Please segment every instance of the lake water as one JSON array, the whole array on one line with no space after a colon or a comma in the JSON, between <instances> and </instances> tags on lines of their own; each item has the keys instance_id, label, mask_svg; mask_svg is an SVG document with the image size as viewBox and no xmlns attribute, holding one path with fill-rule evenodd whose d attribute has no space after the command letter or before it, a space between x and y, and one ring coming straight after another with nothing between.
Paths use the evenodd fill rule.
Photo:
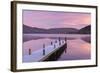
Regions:
<instances>
[{"instance_id":1,"label":"lake water","mask_svg":"<svg viewBox=\"0 0 100 73\"><path fill-rule=\"evenodd\" d=\"M85 59L83 60L88 59L92 58L91 57L91 43L90 39L91 41L90 37L91 38L89 34L84 35L82 34L24 34L23 37L23 56L28 55L29 55L29 50L30 48L32 52L36 51L43 48L43 44L45 44L45 46L49 46L51 43L52 42L53 44L58 40L59 36L61 40L64 40L66 36L67 40L67 46L66 51L63 52L63 53L58 60L60 61L67 60L80 60Z\"/></svg>"}]
</instances>

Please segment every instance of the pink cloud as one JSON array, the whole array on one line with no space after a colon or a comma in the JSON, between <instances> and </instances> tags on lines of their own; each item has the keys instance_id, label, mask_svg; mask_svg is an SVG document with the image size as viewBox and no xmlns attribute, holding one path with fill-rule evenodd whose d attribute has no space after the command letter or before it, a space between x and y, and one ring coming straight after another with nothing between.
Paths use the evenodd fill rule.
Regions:
<instances>
[{"instance_id":1,"label":"pink cloud","mask_svg":"<svg viewBox=\"0 0 100 73\"><path fill-rule=\"evenodd\" d=\"M83 24L85 26L91 24L91 14L89 13L83 13L69 12L61 12L47 11L37 11L33 10L29 11L25 10L23 12L23 24L33 27L44 28L48 28L46 29L51 28L55 28L66 27L70 28L68 27L78 28L79 28L83 27ZM77 25L75 26L73 27L73 25Z\"/></svg>"}]
</instances>

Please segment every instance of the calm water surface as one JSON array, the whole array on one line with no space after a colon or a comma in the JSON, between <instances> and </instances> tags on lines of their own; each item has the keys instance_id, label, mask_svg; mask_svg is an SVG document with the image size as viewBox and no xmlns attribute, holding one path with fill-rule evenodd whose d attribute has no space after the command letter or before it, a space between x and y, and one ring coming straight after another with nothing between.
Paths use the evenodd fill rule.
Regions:
<instances>
[{"instance_id":1,"label":"calm water surface","mask_svg":"<svg viewBox=\"0 0 100 73\"><path fill-rule=\"evenodd\" d=\"M56 39L57 41L59 37L63 40L66 36L67 40L67 46L66 51L63 52L63 53L58 60L78 60L82 59L80 60L85 59L90 59L91 57L91 48L90 39L90 35L88 34L84 35L80 34L24 34L23 37L23 56L28 55L28 54L29 49L31 49L33 53L35 51L43 48L43 44L47 45L46 46L50 45L51 42L55 43Z\"/></svg>"}]
</instances>

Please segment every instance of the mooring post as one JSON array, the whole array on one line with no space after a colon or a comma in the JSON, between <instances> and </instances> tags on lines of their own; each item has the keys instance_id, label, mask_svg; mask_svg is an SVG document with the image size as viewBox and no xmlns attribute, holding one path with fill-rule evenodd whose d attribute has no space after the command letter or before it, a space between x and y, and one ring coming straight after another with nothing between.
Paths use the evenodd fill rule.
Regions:
<instances>
[{"instance_id":1,"label":"mooring post","mask_svg":"<svg viewBox=\"0 0 100 73\"><path fill-rule=\"evenodd\" d=\"M67 47L67 38L65 37L66 49Z\"/></svg>"},{"instance_id":2,"label":"mooring post","mask_svg":"<svg viewBox=\"0 0 100 73\"><path fill-rule=\"evenodd\" d=\"M65 42L67 42L67 38L65 36Z\"/></svg>"},{"instance_id":3,"label":"mooring post","mask_svg":"<svg viewBox=\"0 0 100 73\"><path fill-rule=\"evenodd\" d=\"M59 45L61 45L61 40L59 36L58 41L59 39Z\"/></svg>"},{"instance_id":4,"label":"mooring post","mask_svg":"<svg viewBox=\"0 0 100 73\"><path fill-rule=\"evenodd\" d=\"M31 55L31 49L29 47L29 55Z\"/></svg>"},{"instance_id":5,"label":"mooring post","mask_svg":"<svg viewBox=\"0 0 100 73\"><path fill-rule=\"evenodd\" d=\"M51 45L53 45L53 42L51 40Z\"/></svg>"},{"instance_id":6,"label":"mooring post","mask_svg":"<svg viewBox=\"0 0 100 73\"><path fill-rule=\"evenodd\" d=\"M43 49L43 55L45 55L45 49Z\"/></svg>"},{"instance_id":7,"label":"mooring post","mask_svg":"<svg viewBox=\"0 0 100 73\"><path fill-rule=\"evenodd\" d=\"M43 55L45 55L45 44L43 44Z\"/></svg>"},{"instance_id":8,"label":"mooring post","mask_svg":"<svg viewBox=\"0 0 100 73\"><path fill-rule=\"evenodd\" d=\"M55 40L55 43L57 43L57 40Z\"/></svg>"},{"instance_id":9,"label":"mooring post","mask_svg":"<svg viewBox=\"0 0 100 73\"><path fill-rule=\"evenodd\" d=\"M58 39L60 42L60 37Z\"/></svg>"}]
</instances>

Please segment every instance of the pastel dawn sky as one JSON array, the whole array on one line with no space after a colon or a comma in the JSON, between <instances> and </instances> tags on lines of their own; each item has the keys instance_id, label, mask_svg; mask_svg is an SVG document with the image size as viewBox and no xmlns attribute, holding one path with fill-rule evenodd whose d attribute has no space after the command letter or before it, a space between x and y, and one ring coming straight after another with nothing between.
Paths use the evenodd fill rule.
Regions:
<instances>
[{"instance_id":1,"label":"pastel dawn sky","mask_svg":"<svg viewBox=\"0 0 100 73\"><path fill-rule=\"evenodd\" d=\"M23 10L23 24L31 27L46 28L44 29L55 28L75 28L79 29L91 24L91 14L89 13L84 13L80 12L82 13L76 12L64 12L58 11L60 12L52 11L46 11L32 10Z\"/></svg>"}]
</instances>

